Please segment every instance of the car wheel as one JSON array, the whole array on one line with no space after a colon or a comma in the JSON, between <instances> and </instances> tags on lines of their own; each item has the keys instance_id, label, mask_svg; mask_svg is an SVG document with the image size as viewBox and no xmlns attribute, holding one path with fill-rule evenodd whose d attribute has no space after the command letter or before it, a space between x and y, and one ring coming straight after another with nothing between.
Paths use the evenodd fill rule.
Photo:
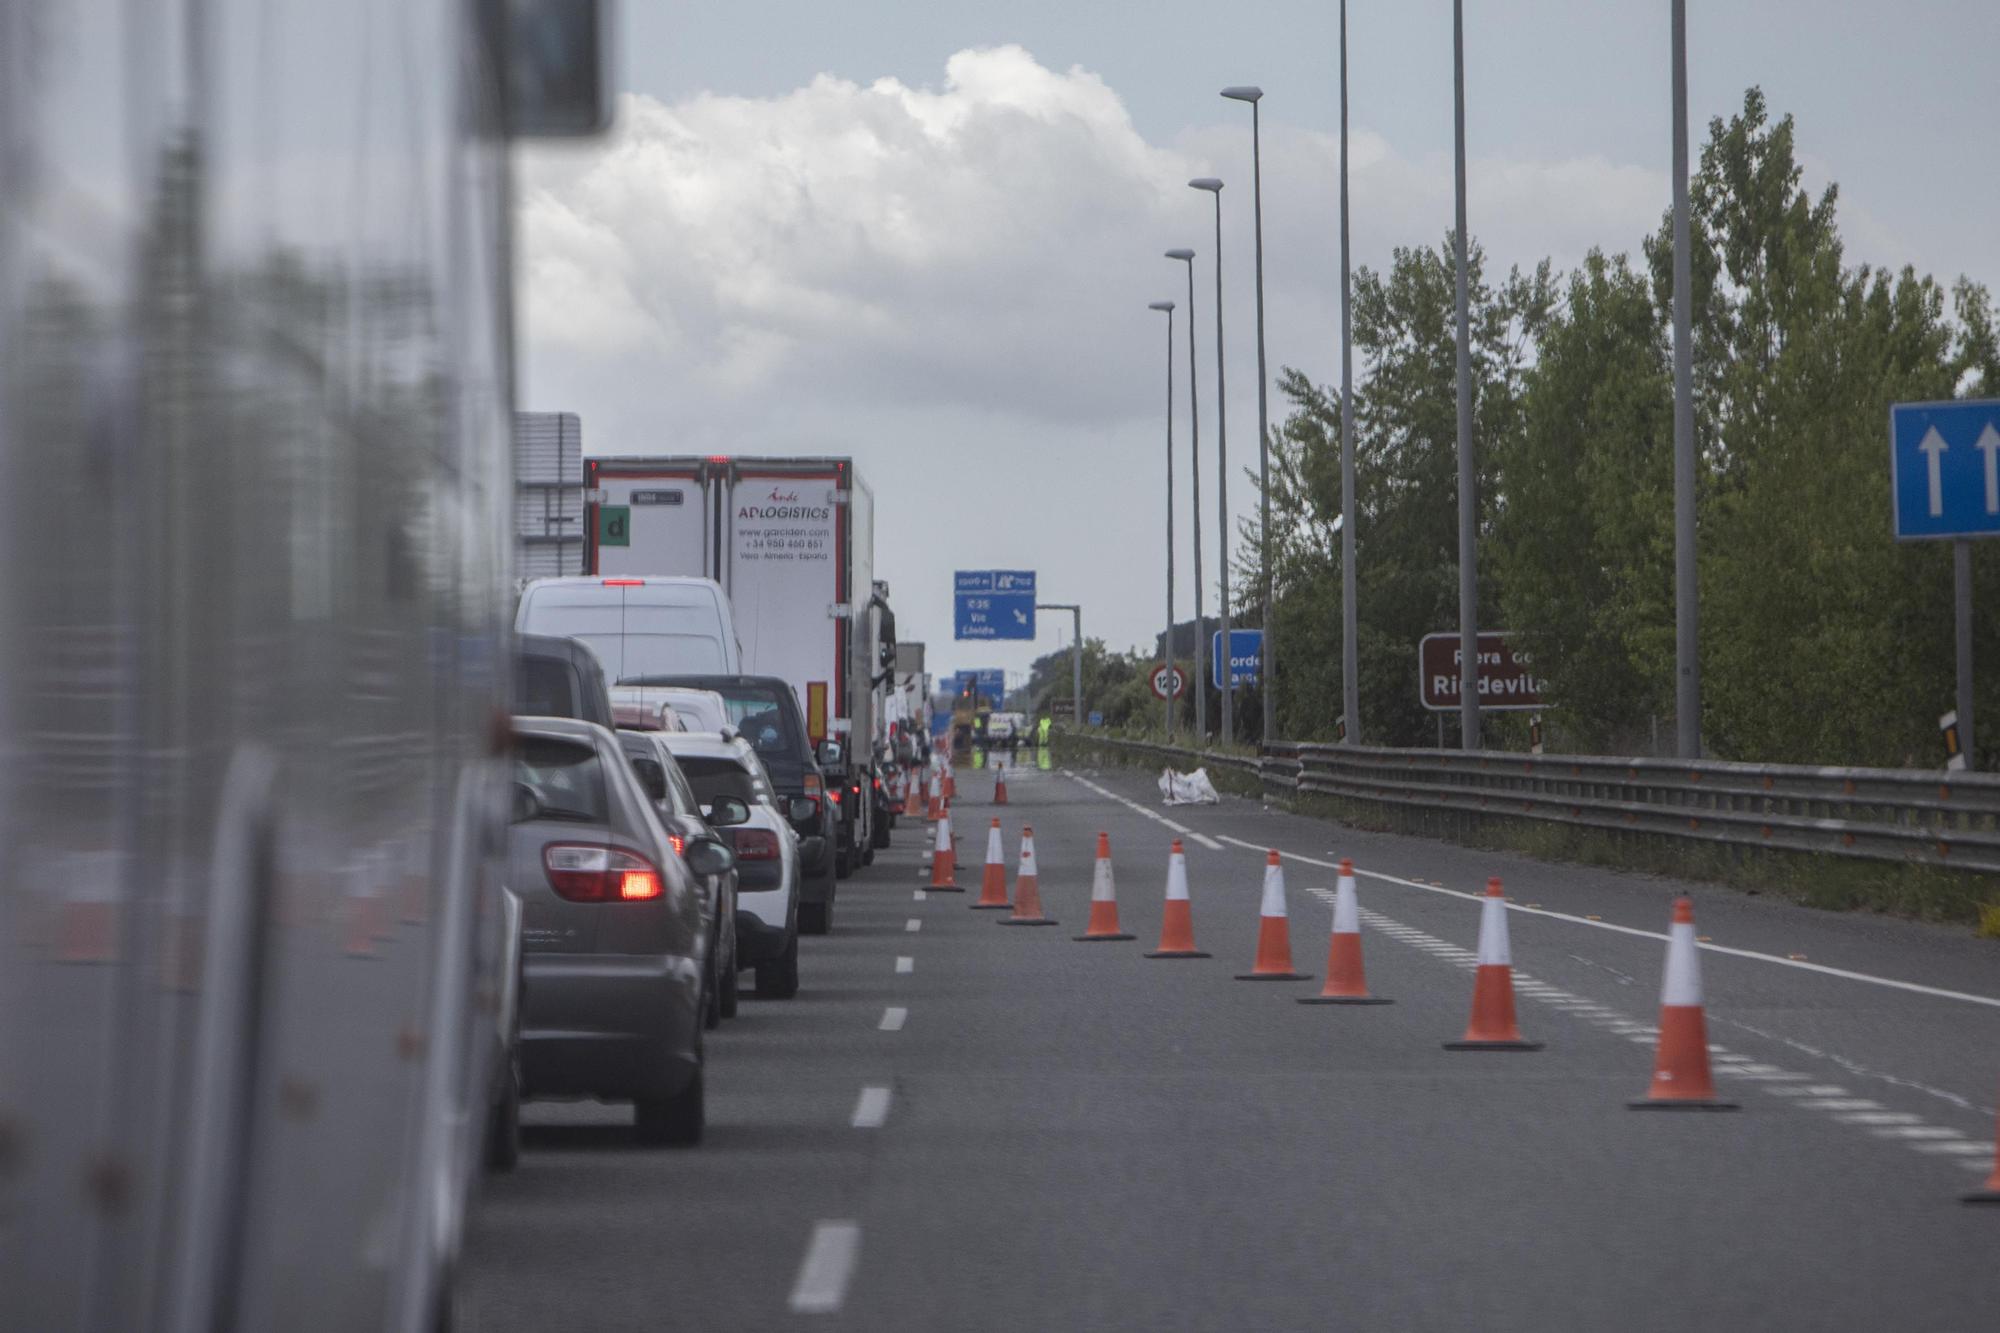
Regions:
<instances>
[{"instance_id":1,"label":"car wheel","mask_svg":"<svg viewBox=\"0 0 2000 1333\"><path fill-rule=\"evenodd\" d=\"M759 998L778 999L790 999L796 996L798 989L798 943L796 933L788 941L785 951L779 959L758 965L756 969L756 988ZM801 913L803 923L804 907Z\"/></svg>"},{"instance_id":2,"label":"car wheel","mask_svg":"<svg viewBox=\"0 0 2000 1333\"><path fill-rule=\"evenodd\" d=\"M872 842L872 849L885 849L891 846L891 834L894 824L894 817L886 812L878 815L875 825ZM871 853L870 859L871 863L873 858Z\"/></svg>"},{"instance_id":3,"label":"car wheel","mask_svg":"<svg viewBox=\"0 0 2000 1333\"><path fill-rule=\"evenodd\" d=\"M852 840L844 835L835 858L834 871L836 879L846 879L851 875L855 866Z\"/></svg>"},{"instance_id":4,"label":"car wheel","mask_svg":"<svg viewBox=\"0 0 2000 1333\"><path fill-rule=\"evenodd\" d=\"M822 903L800 903L798 909L798 934L821 936L829 934L832 914L832 904L830 900Z\"/></svg>"},{"instance_id":5,"label":"car wheel","mask_svg":"<svg viewBox=\"0 0 2000 1333\"><path fill-rule=\"evenodd\" d=\"M725 1018L735 1017L738 1013L740 994L740 983L739 972L732 957L721 985L719 993L719 1007L720 1015Z\"/></svg>"},{"instance_id":6,"label":"car wheel","mask_svg":"<svg viewBox=\"0 0 2000 1333\"><path fill-rule=\"evenodd\" d=\"M698 1065L693 1076L680 1092L671 1097L639 1100L635 1104L635 1125L638 1137L643 1143L678 1146L692 1146L700 1142L705 1125L705 1100L702 1069Z\"/></svg>"},{"instance_id":7,"label":"car wheel","mask_svg":"<svg viewBox=\"0 0 2000 1333\"><path fill-rule=\"evenodd\" d=\"M520 1081L518 1067L510 1058L505 1087L501 1099L489 1111L484 1151L484 1164L488 1170L499 1173L510 1171L518 1164L520 1149Z\"/></svg>"}]
</instances>

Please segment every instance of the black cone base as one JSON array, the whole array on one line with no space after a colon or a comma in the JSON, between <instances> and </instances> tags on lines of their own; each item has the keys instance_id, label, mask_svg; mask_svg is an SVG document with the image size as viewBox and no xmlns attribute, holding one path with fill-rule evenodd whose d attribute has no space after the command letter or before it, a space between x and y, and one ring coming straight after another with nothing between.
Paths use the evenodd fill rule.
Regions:
<instances>
[{"instance_id":1,"label":"black cone base","mask_svg":"<svg viewBox=\"0 0 2000 1333\"><path fill-rule=\"evenodd\" d=\"M1210 953L1199 951L1157 951L1144 954L1143 957L1150 959L1205 959L1213 957Z\"/></svg>"},{"instance_id":2,"label":"black cone base","mask_svg":"<svg viewBox=\"0 0 2000 1333\"><path fill-rule=\"evenodd\" d=\"M1112 933L1080 936L1072 937L1075 942L1106 942L1129 941L1136 939L1134 935L1123 933Z\"/></svg>"},{"instance_id":3,"label":"black cone base","mask_svg":"<svg viewBox=\"0 0 2000 1333\"><path fill-rule=\"evenodd\" d=\"M1544 1049L1544 1043L1523 1041L1458 1041L1442 1043L1443 1048L1449 1050L1482 1051L1538 1051Z\"/></svg>"},{"instance_id":4,"label":"black cone base","mask_svg":"<svg viewBox=\"0 0 2000 1333\"><path fill-rule=\"evenodd\" d=\"M1982 1190L1961 1196L1961 1202L1970 1205L2000 1205L2000 1190Z\"/></svg>"},{"instance_id":5,"label":"black cone base","mask_svg":"<svg viewBox=\"0 0 2000 1333\"><path fill-rule=\"evenodd\" d=\"M1639 1110L1737 1111L1741 1109L1740 1104L1711 1099L1642 1099L1628 1102L1628 1109Z\"/></svg>"},{"instance_id":6,"label":"black cone base","mask_svg":"<svg viewBox=\"0 0 2000 1333\"><path fill-rule=\"evenodd\" d=\"M1238 974L1234 979L1249 981L1299 981L1312 979L1311 974L1283 973L1253 973L1247 974Z\"/></svg>"},{"instance_id":7,"label":"black cone base","mask_svg":"<svg viewBox=\"0 0 2000 1333\"><path fill-rule=\"evenodd\" d=\"M994 911L998 910L1011 911L1013 906L1008 903L991 904L985 903L974 903L969 905L970 910L979 910Z\"/></svg>"},{"instance_id":8,"label":"black cone base","mask_svg":"<svg viewBox=\"0 0 2000 1333\"><path fill-rule=\"evenodd\" d=\"M967 890L963 886L951 885L939 886L935 885L924 885L925 890L930 893L963 893Z\"/></svg>"},{"instance_id":9,"label":"black cone base","mask_svg":"<svg viewBox=\"0 0 2000 1333\"><path fill-rule=\"evenodd\" d=\"M1045 917L1037 918L1011 918L999 919L996 923L1005 926L1054 926L1060 924L1057 920Z\"/></svg>"},{"instance_id":10,"label":"black cone base","mask_svg":"<svg viewBox=\"0 0 2000 1333\"><path fill-rule=\"evenodd\" d=\"M1298 997L1297 1003L1309 1005L1384 1005L1394 1003L1392 999L1370 996L1355 997L1339 996L1323 996Z\"/></svg>"}]
</instances>

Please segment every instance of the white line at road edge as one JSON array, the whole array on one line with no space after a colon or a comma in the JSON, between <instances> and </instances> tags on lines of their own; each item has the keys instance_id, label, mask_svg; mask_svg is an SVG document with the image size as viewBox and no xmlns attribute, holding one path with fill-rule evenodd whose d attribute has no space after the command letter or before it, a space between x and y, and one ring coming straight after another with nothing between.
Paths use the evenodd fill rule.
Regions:
<instances>
[{"instance_id":1,"label":"white line at road edge","mask_svg":"<svg viewBox=\"0 0 2000 1333\"><path fill-rule=\"evenodd\" d=\"M1222 850L1222 844L1209 836L1195 831L1075 773L1065 769L1064 774L1102 796L1119 803L1145 817L1163 825L1211 850Z\"/></svg>"},{"instance_id":2,"label":"white line at road edge","mask_svg":"<svg viewBox=\"0 0 2000 1333\"><path fill-rule=\"evenodd\" d=\"M909 1010L905 1007L892 1006L886 1008L878 1026L878 1030L894 1032L902 1030L906 1022Z\"/></svg>"},{"instance_id":3,"label":"white line at road edge","mask_svg":"<svg viewBox=\"0 0 2000 1333\"><path fill-rule=\"evenodd\" d=\"M834 1313L840 1310L858 1258L860 1226L852 1221L822 1221L816 1225L789 1300L789 1308L795 1313Z\"/></svg>"},{"instance_id":4,"label":"white line at road edge","mask_svg":"<svg viewBox=\"0 0 2000 1333\"><path fill-rule=\"evenodd\" d=\"M2000 998L1955 991L1753 951L1700 942L1701 950L1939 998L1954 1000L2000 1009ZM1635 928L1507 901L1507 910L1607 931L1661 941L1668 939L1664 933ZM1393 884L1472 901L1483 901L1484 894L1451 889L1356 867L1354 874ZM1337 863L1282 851L1278 852L1283 858L1322 868L1337 869ZM1267 850L1266 845L1225 836L1223 840L1239 847L1261 852Z\"/></svg>"},{"instance_id":5,"label":"white line at road edge","mask_svg":"<svg viewBox=\"0 0 2000 1333\"><path fill-rule=\"evenodd\" d=\"M881 1128L886 1121L891 1101L891 1089L885 1086L866 1086L861 1091L851 1118L852 1128Z\"/></svg>"}]
</instances>

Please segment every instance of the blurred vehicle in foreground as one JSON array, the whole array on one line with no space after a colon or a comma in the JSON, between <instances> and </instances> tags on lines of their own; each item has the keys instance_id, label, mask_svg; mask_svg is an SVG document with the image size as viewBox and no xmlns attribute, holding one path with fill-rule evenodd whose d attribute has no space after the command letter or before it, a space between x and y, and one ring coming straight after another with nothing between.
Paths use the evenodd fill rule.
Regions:
<instances>
[{"instance_id":1,"label":"blurred vehicle in foreground","mask_svg":"<svg viewBox=\"0 0 2000 1333\"><path fill-rule=\"evenodd\" d=\"M449 1310L451 1274L505 1036L505 730L513 349L510 135L595 131L605 114L590 0L274 0L258 5L0 0L0 755L0 1326L10 1330L244 1329L308 1333L431 1328Z\"/></svg>"},{"instance_id":2,"label":"blurred vehicle in foreground","mask_svg":"<svg viewBox=\"0 0 2000 1333\"><path fill-rule=\"evenodd\" d=\"M515 687L512 710L516 715L566 717L592 722L608 728L616 725L616 710L596 654L582 641L552 636L524 634L515 636Z\"/></svg>"},{"instance_id":3,"label":"blurred vehicle in foreground","mask_svg":"<svg viewBox=\"0 0 2000 1333\"><path fill-rule=\"evenodd\" d=\"M719 875L734 865L729 849L703 838L687 845L686 861L676 853L613 734L592 724L553 718L524 718L514 721L513 809L508 841L509 882L523 902L524 991L519 1045L524 1094L531 1098L589 1098L632 1102L641 1140L682 1145L700 1141L705 1119L702 1037L708 952L700 876Z\"/></svg>"}]
</instances>

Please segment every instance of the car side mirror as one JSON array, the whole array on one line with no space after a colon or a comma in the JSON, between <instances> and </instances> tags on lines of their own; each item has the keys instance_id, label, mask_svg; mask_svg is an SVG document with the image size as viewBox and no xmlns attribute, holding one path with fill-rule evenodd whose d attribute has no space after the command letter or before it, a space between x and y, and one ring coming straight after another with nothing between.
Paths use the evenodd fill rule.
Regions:
<instances>
[{"instance_id":1,"label":"car side mirror","mask_svg":"<svg viewBox=\"0 0 2000 1333\"><path fill-rule=\"evenodd\" d=\"M734 851L717 840L706 838L697 838L688 843L683 859L690 871L704 877L728 873L737 864Z\"/></svg>"},{"instance_id":2,"label":"car side mirror","mask_svg":"<svg viewBox=\"0 0 2000 1333\"><path fill-rule=\"evenodd\" d=\"M535 789L526 783L516 782L513 785L510 821L514 823L526 822L537 818L543 813L544 807Z\"/></svg>"},{"instance_id":3,"label":"car side mirror","mask_svg":"<svg viewBox=\"0 0 2000 1333\"><path fill-rule=\"evenodd\" d=\"M839 768L843 761L845 752L840 742L832 740L826 740L819 743L816 749L816 759L823 768Z\"/></svg>"},{"instance_id":4,"label":"car side mirror","mask_svg":"<svg viewBox=\"0 0 2000 1333\"><path fill-rule=\"evenodd\" d=\"M796 823L802 823L813 818L818 813L818 801L812 797L795 796L789 799L787 810L789 819Z\"/></svg>"},{"instance_id":5,"label":"car side mirror","mask_svg":"<svg viewBox=\"0 0 2000 1333\"><path fill-rule=\"evenodd\" d=\"M724 796L716 798L706 813L707 822L716 827L731 827L749 822L751 814L748 804L737 798Z\"/></svg>"}]
</instances>

